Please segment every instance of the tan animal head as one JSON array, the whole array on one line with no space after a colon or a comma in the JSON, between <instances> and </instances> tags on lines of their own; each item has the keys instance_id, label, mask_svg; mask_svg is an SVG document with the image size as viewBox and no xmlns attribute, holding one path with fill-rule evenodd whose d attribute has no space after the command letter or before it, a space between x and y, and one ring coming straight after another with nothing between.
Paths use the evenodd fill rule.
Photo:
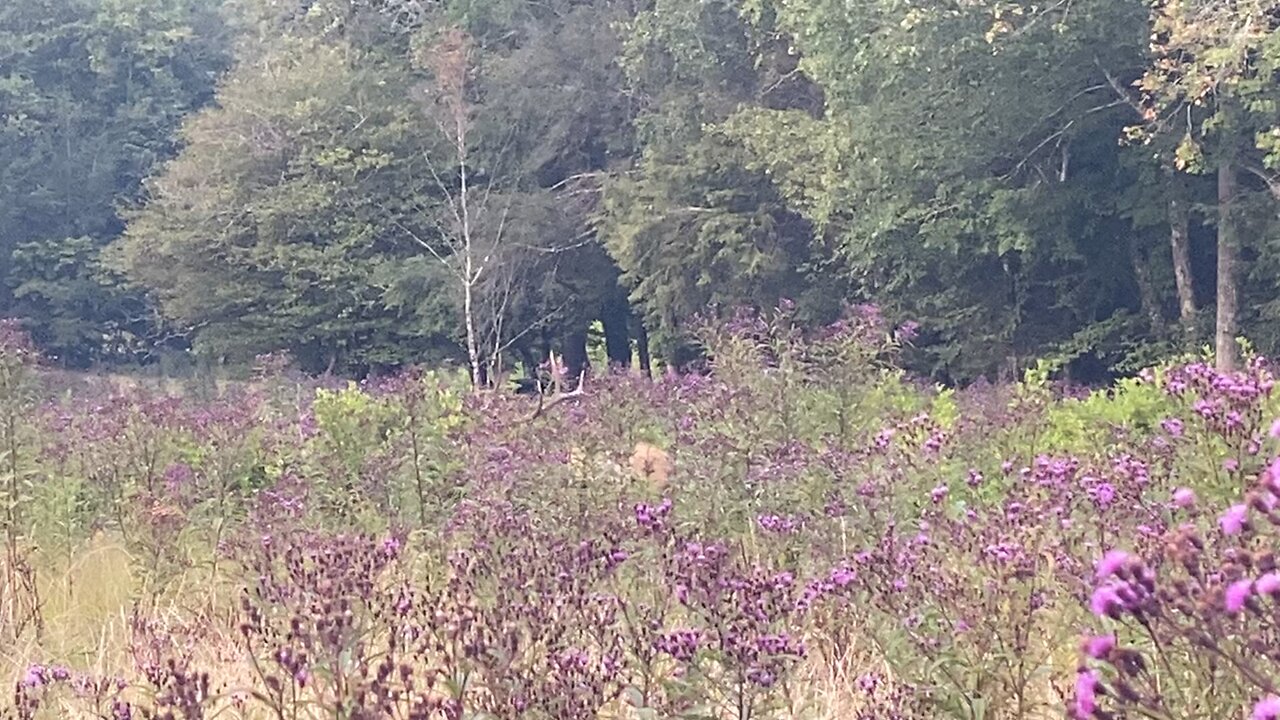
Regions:
<instances>
[{"instance_id":1,"label":"tan animal head","mask_svg":"<svg viewBox=\"0 0 1280 720\"><path fill-rule=\"evenodd\" d=\"M672 465L669 455L659 447L645 442L638 442L629 461L629 466L637 479L647 482L654 491L660 491L666 488L671 473Z\"/></svg>"}]
</instances>

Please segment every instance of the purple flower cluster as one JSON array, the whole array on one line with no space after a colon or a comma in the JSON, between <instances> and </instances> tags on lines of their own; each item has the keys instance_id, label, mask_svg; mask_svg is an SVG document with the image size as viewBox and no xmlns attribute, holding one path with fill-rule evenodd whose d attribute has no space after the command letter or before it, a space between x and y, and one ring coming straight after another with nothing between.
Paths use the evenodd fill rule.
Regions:
<instances>
[{"instance_id":1,"label":"purple flower cluster","mask_svg":"<svg viewBox=\"0 0 1280 720\"><path fill-rule=\"evenodd\" d=\"M1243 371L1226 373L1217 371L1209 363L1195 362L1169 368L1161 378L1161 385L1169 395L1190 400L1192 412L1207 429L1225 438L1243 441L1256 447L1261 438L1263 426L1263 405L1271 397L1275 382L1269 364L1263 358L1252 358ZM1172 436L1180 436L1182 431L1181 421L1165 420L1165 430Z\"/></svg>"},{"instance_id":2,"label":"purple flower cluster","mask_svg":"<svg viewBox=\"0 0 1280 720\"><path fill-rule=\"evenodd\" d=\"M762 514L757 517L757 522L761 529L767 532L783 535L792 535L798 532L801 528L803 524L803 519L795 516L786 516L775 514Z\"/></svg>"},{"instance_id":3,"label":"purple flower cluster","mask_svg":"<svg viewBox=\"0 0 1280 720\"><path fill-rule=\"evenodd\" d=\"M682 662L689 662L693 659L704 639L703 633L700 629L692 628L679 628L663 634L655 642L656 649Z\"/></svg>"},{"instance_id":4,"label":"purple flower cluster","mask_svg":"<svg viewBox=\"0 0 1280 720\"><path fill-rule=\"evenodd\" d=\"M680 543L671 560L668 576L675 596L684 607L702 622L699 635L700 647L706 650L705 661L714 663L735 678L735 692L745 707L754 707L767 699L769 691L807 655L806 645L791 632L803 613L802 592L792 572L772 571L762 567L742 567L722 543L687 540ZM689 645L677 645L676 649L685 657L692 658ZM694 637L686 633L677 636L687 643Z\"/></svg>"},{"instance_id":5,"label":"purple flower cluster","mask_svg":"<svg viewBox=\"0 0 1280 720\"><path fill-rule=\"evenodd\" d=\"M1153 572L1138 559L1126 552L1112 549L1099 561L1095 576L1098 583L1091 596L1090 609L1096 616L1116 618L1128 613L1140 618L1150 611L1155 600L1155 577Z\"/></svg>"},{"instance_id":6,"label":"purple flower cluster","mask_svg":"<svg viewBox=\"0 0 1280 720\"><path fill-rule=\"evenodd\" d=\"M634 507L635 521L639 527L649 531L657 531L663 528L672 510L673 504L670 498L664 498L661 503L655 506L644 503L637 503Z\"/></svg>"},{"instance_id":7,"label":"purple flower cluster","mask_svg":"<svg viewBox=\"0 0 1280 720\"><path fill-rule=\"evenodd\" d=\"M17 720L34 720L40 716L40 709L60 693L67 694L79 701L81 706L91 708L95 716L108 720L132 720L138 716L133 705L122 697L128 686L124 678L112 677L98 677L85 673L73 671L65 666L34 664L27 667L16 684L11 708Z\"/></svg>"},{"instance_id":8,"label":"purple flower cluster","mask_svg":"<svg viewBox=\"0 0 1280 720\"><path fill-rule=\"evenodd\" d=\"M1096 564L1090 609L1099 620L1112 622L1117 631L1085 638L1071 708L1073 718L1106 718L1134 714L1194 714L1205 709L1197 689L1215 686L1225 702L1253 708L1253 718L1274 717L1280 706L1274 698L1272 672L1280 626L1275 623L1275 608L1280 607L1280 568L1272 551L1280 525L1277 495L1280 484L1280 463L1273 463L1259 474L1242 501L1220 513L1212 530L1189 521L1168 530L1146 558L1120 550L1108 550ZM1161 688L1150 668L1176 665L1185 670L1181 684L1198 692L1172 694ZM1173 509L1195 518L1195 494L1185 487L1174 490ZM1227 678L1188 659L1200 654L1215 657L1232 669ZM1126 628L1134 630L1128 642L1121 642Z\"/></svg>"}]
</instances>

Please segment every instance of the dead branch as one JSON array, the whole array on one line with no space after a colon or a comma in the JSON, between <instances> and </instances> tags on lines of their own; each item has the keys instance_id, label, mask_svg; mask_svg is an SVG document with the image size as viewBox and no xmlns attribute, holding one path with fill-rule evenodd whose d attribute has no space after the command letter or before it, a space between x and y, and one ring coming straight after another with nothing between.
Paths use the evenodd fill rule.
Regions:
<instances>
[{"instance_id":1,"label":"dead branch","mask_svg":"<svg viewBox=\"0 0 1280 720\"><path fill-rule=\"evenodd\" d=\"M1280 176L1276 175L1256 166L1251 165L1247 165L1243 168L1248 172L1256 176L1264 182L1274 199L1280 200Z\"/></svg>"}]
</instances>

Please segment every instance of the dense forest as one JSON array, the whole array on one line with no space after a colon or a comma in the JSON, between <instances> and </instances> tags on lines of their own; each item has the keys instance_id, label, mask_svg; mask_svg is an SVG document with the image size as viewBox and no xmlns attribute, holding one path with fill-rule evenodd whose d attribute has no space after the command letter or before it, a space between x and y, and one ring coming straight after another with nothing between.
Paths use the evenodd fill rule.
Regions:
<instances>
[{"instance_id":1,"label":"dense forest","mask_svg":"<svg viewBox=\"0 0 1280 720\"><path fill-rule=\"evenodd\" d=\"M857 304L874 303L890 322L915 334L906 358L917 371L950 383L1006 375L1048 356L1083 377L1128 371L1167 355L1215 344L1220 367L1233 366L1239 336L1266 354L1280 350L1280 5L1273 0L846 0L35 0L0 4L0 316L21 317L45 353L68 367L142 364L185 354L230 363L285 350L306 370L356 373L420 362L467 365L478 382L538 365L554 352L579 369L596 346L612 364L681 363L690 357L690 329L703 316L742 307L790 306L798 320L818 327Z\"/></svg>"}]
</instances>

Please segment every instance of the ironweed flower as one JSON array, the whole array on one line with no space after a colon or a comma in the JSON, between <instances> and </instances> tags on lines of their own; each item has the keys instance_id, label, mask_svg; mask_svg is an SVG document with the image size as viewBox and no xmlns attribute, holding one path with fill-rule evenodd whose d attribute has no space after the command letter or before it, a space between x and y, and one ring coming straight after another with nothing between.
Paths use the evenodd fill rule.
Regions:
<instances>
[{"instance_id":1,"label":"ironweed flower","mask_svg":"<svg viewBox=\"0 0 1280 720\"><path fill-rule=\"evenodd\" d=\"M703 639L703 632L695 628L683 628L670 631L660 636L655 642L655 647L661 652L665 653L682 662L687 662L693 659Z\"/></svg>"},{"instance_id":2,"label":"ironweed flower","mask_svg":"<svg viewBox=\"0 0 1280 720\"><path fill-rule=\"evenodd\" d=\"M1112 652L1116 647L1116 639L1114 635L1097 635L1086 638L1083 648L1085 655L1094 659L1105 659L1110 656Z\"/></svg>"},{"instance_id":3,"label":"ironweed flower","mask_svg":"<svg viewBox=\"0 0 1280 720\"><path fill-rule=\"evenodd\" d=\"M1277 505L1271 488L1273 472L1269 466L1257 473L1256 486L1246 494L1245 501L1231 506L1217 518L1220 532L1203 538L1199 526L1189 522L1167 531L1139 557L1107 553L1101 561L1089 607L1094 613L1139 630L1137 643L1120 649L1111 635L1085 637L1081 648L1093 689L1079 688L1075 697L1088 699L1079 712L1092 706L1094 717L1162 714L1194 716L1209 711L1198 693L1210 687L1221 694L1212 707L1238 706L1242 712L1253 706L1255 717L1275 717L1280 710L1280 701L1273 701L1271 671L1279 629L1263 606L1264 601L1280 596L1280 570L1272 549L1279 524L1250 522L1251 512L1272 518ZM1160 665L1181 672L1180 686L1192 691L1173 694L1156 684L1146 669L1152 665L1151 656L1158 656ZM1226 677L1185 659L1206 652L1229 663Z\"/></svg>"},{"instance_id":4,"label":"ironweed flower","mask_svg":"<svg viewBox=\"0 0 1280 720\"><path fill-rule=\"evenodd\" d=\"M1126 606L1116 586L1110 585L1104 585L1095 589L1090 600L1090 610L1096 617L1117 617Z\"/></svg>"},{"instance_id":5,"label":"ironweed flower","mask_svg":"<svg viewBox=\"0 0 1280 720\"><path fill-rule=\"evenodd\" d=\"M1174 507L1184 509L1190 508L1194 506L1196 501L1196 493L1191 488L1181 487L1174 490L1172 497L1172 503Z\"/></svg>"},{"instance_id":6,"label":"ironweed flower","mask_svg":"<svg viewBox=\"0 0 1280 720\"><path fill-rule=\"evenodd\" d=\"M794 534L799 531L802 525L802 520L793 516L782 516L775 514L763 514L757 517L757 523L764 531L785 535L789 535Z\"/></svg>"},{"instance_id":7,"label":"ironweed flower","mask_svg":"<svg viewBox=\"0 0 1280 720\"><path fill-rule=\"evenodd\" d=\"M1253 581L1249 579L1244 579L1231 583L1226 589L1224 595L1224 606L1227 612L1232 614L1239 613L1245 606L1254 591Z\"/></svg>"},{"instance_id":8,"label":"ironweed flower","mask_svg":"<svg viewBox=\"0 0 1280 720\"><path fill-rule=\"evenodd\" d=\"M1097 564L1095 575L1095 580L1102 580L1117 574L1134 560L1133 556L1122 550L1113 549L1107 552Z\"/></svg>"},{"instance_id":9,"label":"ironweed flower","mask_svg":"<svg viewBox=\"0 0 1280 720\"><path fill-rule=\"evenodd\" d=\"M1080 720L1092 718L1097 710L1097 697L1100 684L1097 672L1088 668L1081 668L1077 673L1074 696L1071 708L1071 716Z\"/></svg>"},{"instance_id":10,"label":"ironweed flower","mask_svg":"<svg viewBox=\"0 0 1280 720\"><path fill-rule=\"evenodd\" d=\"M1259 595L1271 596L1274 597L1280 594L1280 572L1272 571L1266 573L1258 578L1255 584L1254 588Z\"/></svg>"},{"instance_id":11,"label":"ironweed flower","mask_svg":"<svg viewBox=\"0 0 1280 720\"><path fill-rule=\"evenodd\" d=\"M1280 697L1273 695L1269 695L1256 703L1253 708L1251 716L1252 720L1277 720L1280 716Z\"/></svg>"},{"instance_id":12,"label":"ironweed flower","mask_svg":"<svg viewBox=\"0 0 1280 720\"><path fill-rule=\"evenodd\" d=\"M1237 504L1230 507L1219 519L1219 526L1224 534L1230 536L1237 535L1241 533L1248 523L1248 506L1244 504Z\"/></svg>"}]
</instances>

